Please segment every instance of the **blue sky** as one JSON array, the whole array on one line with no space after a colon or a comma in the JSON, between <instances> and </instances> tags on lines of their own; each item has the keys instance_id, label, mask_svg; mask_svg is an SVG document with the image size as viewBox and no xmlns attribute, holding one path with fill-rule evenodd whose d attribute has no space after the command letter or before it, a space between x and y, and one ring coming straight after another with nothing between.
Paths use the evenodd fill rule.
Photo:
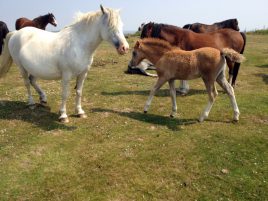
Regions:
<instances>
[{"instance_id":1,"label":"blue sky","mask_svg":"<svg viewBox=\"0 0 268 201\"><path fill-rule=\"evenodd\" d=\"M71 23L74 15L78 11L85 12L98 10L100 4L107 7L116 8L120 8L125 31L136 31L139 25L143 22L147 22L151 21L161 23L166 23L181 26L188 23L200 22L209 24L227 19L234 18L238 18L241 31L242 30L251 30L263 28L268 28L268 14L267 10L268 6L268 0L220 0L163 0L91 0L93 1L80 0L66 1L60 0L0 0L0 20L6 22L10 30L14 30L16 19L23 16L31 19L41 15L47 14L48 12L52 12L55 16L59 26L55 28L50 25L47 26L47 30L58 30Z\"/></svg>"}]
</instances>

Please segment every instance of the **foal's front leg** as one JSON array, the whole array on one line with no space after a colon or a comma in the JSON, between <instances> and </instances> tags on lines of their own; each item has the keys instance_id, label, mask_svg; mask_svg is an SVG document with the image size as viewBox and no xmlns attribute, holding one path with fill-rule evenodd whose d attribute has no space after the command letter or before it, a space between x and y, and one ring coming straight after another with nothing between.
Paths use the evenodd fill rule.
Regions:
<instances>
[{"instance_id":1,"label":"foal's front leg","mask_svg":"<svg viewBox=\"0 0 268 201\"><path fill-rule=\"evenodd\" d=\"M86 72L84 73L83 73L77 77L76 86L76 112L78 117L82 118L86 118L87 116L82 108L81 104L82 92L84 81L87 76L87 72Z\"/></svg>"},{"instance_id":2,"label":"foal's front leg","mask_svg":"<svg viewBox=\"0 0 268 201\"><path fill-rule=\"evenodd\" d=\"M144 107L144 113L147 113L149 107L153 98L153 97L157 91L161 88L166 81L167 80L162 77L158 77L160 78L157 81L157 82L154 86L150 92L150 94L147 101L146 102L145 106Z\"/></svg>"},{"instance_id":3,"label":"foal's front leg","mask_svg":"<svg viewBox=\"0 0 268 201\"><path fill-rule=\"evenodd\" d=\"M68 123L69 121L66 111L66 104L69 93L69 86L70 76L67 77L69 78L64 78L63 76L62 83L62 101L60 109L60 114L59 121L64 123Z\"/></svg>"},{"instance_id":4,"label":"foal's front leg","mask_svg":"<svg viewBox=\"0 0 268 201\"><path fill-rule=\"evenodd\" d=\"M170 115L171 118L172 116L172 118L176 116L177 112L176 96L175 81L176 80L170 80L169 83L170 90L170 94L172 102L172 111Z\"/></svg>"}]
</instances>

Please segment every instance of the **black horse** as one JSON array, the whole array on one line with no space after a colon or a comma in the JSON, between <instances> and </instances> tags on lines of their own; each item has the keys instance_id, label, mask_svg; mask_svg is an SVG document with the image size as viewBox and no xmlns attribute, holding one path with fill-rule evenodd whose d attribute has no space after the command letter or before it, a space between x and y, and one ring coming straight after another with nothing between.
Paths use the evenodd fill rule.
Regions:
<instances>
[{"instance_id":1,"label":"black horse","mask_svg":"<svg viewBox=\"0 0 268 201\"><path fill-rule=\"evenodd\" d=\"M182 28L187 29L188 29L193 31L197 33L204 33L218 31L216 30L227 28L233 29L237 31L239 31L238 20L236 19L229 19L221 22L217 22L211 25L204 24L200 23L187 24Z\"/></svg>"},{"instance_id":2,"label":"black horse","mask_svg":"<svg viewBox=\"0 0 268 201\"><path fill-rule=\"evenodd\" d=\"M1 21L0 22L0 56L2 52L2 48L4 44L4 39L9 32L9 30L6 24L7 23L5 23Z\"/></svg>"}]
</instances>

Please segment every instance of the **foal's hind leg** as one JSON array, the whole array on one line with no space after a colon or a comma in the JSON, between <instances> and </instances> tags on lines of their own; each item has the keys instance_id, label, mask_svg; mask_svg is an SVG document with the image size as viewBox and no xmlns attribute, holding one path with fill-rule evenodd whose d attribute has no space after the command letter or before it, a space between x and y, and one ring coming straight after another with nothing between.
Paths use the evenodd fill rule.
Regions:
<instances>
[{"instance_id":1,"label":"foal's hind leg","mask_svg":"<svg viewBox=\"0 0 268 201\"><path fill-rule=\"evenodd\" d=\"M30 109L34 109L35 107L35 103L33 98L32 95L30 87L30 81L28 76L28 72L21 66L18 67L20 67L20 71L22 76L23 77L25 86L27 90L28 96L28 105Z\"/></svg>"},{"instance_id":2,"label":"foal's hind leg","mask_svg":"<svg viewBox=\"0 0 268 201\"><path fill-rule=\"evenodd\" d=\"M177 113L177 110L176 97L175 81L176 80L169 80L170 94L172 102L172 111L170 115L170 117L175 117Z\"/></svg>"},{"instance_id":3,"label":"foal's hind leg","mask_svg":"<svg viewBox=\"0 0 268 201\"><path fill-rule=\"evenodd\" d=\"M214 102L215 102L215 99L217 95L218 94L213 80L213 83L211 80L210 82L203 79L206 86L207 91L208 93L209 101L205 109L201 115L199 119L200 122L203 122L208 116L212 107Z\"/></svg>"},{"instance_id":4,"label":"foal's hind leg","mask_svg":"<svg viewBox=\"0 0 268 201\"><path fill-rule=\"evenodd\" d=\"M81 103L82 92L83 86L84 81L87 75L87 72L82 74L77 77L76 86L76 112L78 116L79 117L84 118L88 117L87 116L82 108Z\"/></svg>"},{"instance_id":5,"label":"foal's hind leg","mask_svg":"<svg viewBox=\"0 0 268 201\"><path fill-rule=\"evenodd\" d=\"M146 102L145 106L144 107L144 113L147 113L149 107L153 98L153 97L155 94L163 85L167 80L162 77L159 77L159 78L153 88L151 89L150 94L147 101Z\"/></svg>"},{"instance_id":6,"label":"foal's hind leg","mask_svg":"<svg viewBox=\"0 0 268 201\"><path fill-rule=\"evenodd\" d=\"M46 106L47 102L47 98L45 93L44 92L36 82L36 78L34 76L30 75L29 77L30 83L37 92L39 94L40 100L40 104L44 106Z\"/></svg>"},{"instance_id":7,"label":"foal's hind leg","mask_svg":"<svg viewBox=\"0 0 268 201\"><path fill-rule=\"evenodd\" d=\"M225 90L229 97L231 101L232 106L234 111L234 121L238 121L239 119L240 112L239 111L236 100L233 88L227 81L225 77L223 72L221 72L217 78L217 80L216 80L219 85Z\"/></svg>"}]
</instances>

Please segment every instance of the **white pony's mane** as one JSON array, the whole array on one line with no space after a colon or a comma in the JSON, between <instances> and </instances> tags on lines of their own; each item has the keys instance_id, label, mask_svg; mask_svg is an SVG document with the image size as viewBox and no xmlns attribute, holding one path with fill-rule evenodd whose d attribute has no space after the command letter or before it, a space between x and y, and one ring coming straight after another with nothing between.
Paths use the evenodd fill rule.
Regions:
<instances>
[{"instance_id":1,"label":"white pony's mane","mask_svg":"<svg viewBox=\"0 0 268 201\"><path fill-rule=\"evenodd\" d=\"M93 21L99 17L103 15L102 11L96 11L94 12L83 13L81 12L77 12L75 15L73 23L72 22L71 26L76 24L83 23L89 24ZM108 22L109 26L111 29L115 29L116 27L120 26L122 22L121 21L119 15L119 10L114 10L109 8L105 8L105 12L107 13L108 17Z\"/></svg>"}]
</instances>

